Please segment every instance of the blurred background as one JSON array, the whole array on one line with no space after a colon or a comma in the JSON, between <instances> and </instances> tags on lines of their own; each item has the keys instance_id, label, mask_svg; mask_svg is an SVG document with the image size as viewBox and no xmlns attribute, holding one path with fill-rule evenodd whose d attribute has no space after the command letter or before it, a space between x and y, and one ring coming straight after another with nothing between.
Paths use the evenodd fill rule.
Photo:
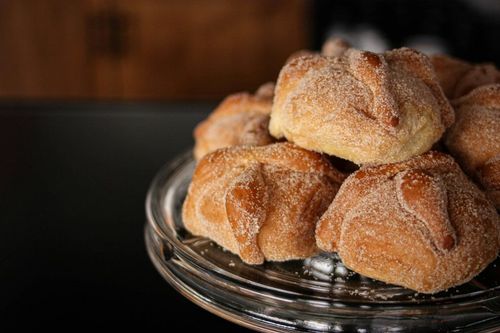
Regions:
<instances>
[{"instance_id":1,"label":"blurred background","mask_svg":"<svg viewBox=\"0 0 500 333\"><path fill-rule=\"evenodd\" d=\"M490 61L500 65L500 44L497 39L500 28L500 0L415 1L393 0L344 0L332 1L280 0L207 0L0 0L0 99L99 100L214 100L236 91L253 90L263 82L274 80L287 57L294 51L303 48L318 49L329 35L343 36L359 48L376 51L408 45L430 53L443 52L475 62Z\"/></svg>"},{"instance_id":2,"label":"blurred background","mask_svg":"<svg viewBox=\"0 0 500 333\"><path fill-rule=\"evenodd\" d=\"M0 332L17 332L27 325L32 332L44 327L68 331L68 327L108 327L123 331L139 325L143 331L172 332L202 331L214 327L216 332L241 332L236 327L196 307L167 285L148 259L144 243L144 201L151 179L161 166L193 145L192 130L224 96L239 91L253 91L262 83L275 80L282 66L291 53L300 49L319 50L324 40L331 35L347 38L355 47L376 51L408 45L429 53L443 52L475 62L491 61L500 66L500 0L157 0L0 0Z\"/></svg>"}]
</instances>

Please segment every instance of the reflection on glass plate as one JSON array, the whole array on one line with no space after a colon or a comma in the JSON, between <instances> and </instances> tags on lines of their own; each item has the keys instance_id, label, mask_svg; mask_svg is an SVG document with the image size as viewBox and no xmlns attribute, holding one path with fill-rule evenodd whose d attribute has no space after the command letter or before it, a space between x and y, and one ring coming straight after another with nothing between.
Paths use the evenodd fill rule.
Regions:
<instances>
[{"instance_id":1,"label":"reflection on glass plate","mask_svg":"<svg viewBox=\"0 0 500 333\"><path fill-rule=\"evenodd\" d=\"M495 332L500 326L500 268L498 259L476 278L467 284L433 295L420 294L407 289L366 278L347 269L335 254L322 253L306 260L281 263L269 262L259 266L247 266L239 258L205 238L193 237L184 229L181 216L182 206L194 167L194 162L189 151L162 169L151 185L146 204L148 222L146 226L146 245L151 259L158 270L171 285L193 302L222 317L247 327L266 332L296 331L303 332L348 331L365 332L410 331L418 332L432 330L466 332Z\"/></svg>"}]
</instances>

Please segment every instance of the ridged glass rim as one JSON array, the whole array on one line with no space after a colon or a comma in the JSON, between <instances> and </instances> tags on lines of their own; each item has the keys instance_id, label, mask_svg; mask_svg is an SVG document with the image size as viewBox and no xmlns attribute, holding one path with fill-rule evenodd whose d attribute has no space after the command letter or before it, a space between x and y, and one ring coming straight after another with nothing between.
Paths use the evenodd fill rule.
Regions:
<instances>
[{"instance_id":1,"label":"ridged glass rim","mask_svg":"<svg viewBox=\"0 0 500 333\"><path fill-rule=\"evenodd\" d=\"M169 204L169 189L179 173L179 169L192 161L192 151L188 150L162 167L154 178L149 188L146 200L146 208L147 222L154 232L163 242L164 246L170 246L178 257L182 259L185 265L189 265L193 274L208 275L213 279L213 284L217 285L220 279L222 285L232 284L246 293L259 297L265 294L285 303L296 301L296 297L300 296L302 300L306 295L275 288L255 281L249 281L234 274L221 269L188 247L179 240L167 221L173 225L173 219L172 212L164 212L164 206ZM438 306L442 309L460 307L489 301L500 297L500 285L493 288L471 292L466 294L453 295L441 298L421 300L381 300L377 299L353 300L337 299L331 296L307 295L306 301L311 304L316 304L321 308L328 306L322 302L328 303L337 302L355 308L359 311L364 305L374 310L383 306L385 310L407 308L421 308L427 306ZM317 288L322 286L326 289L330 283L322 281L314 281L309 287ZM277 274L273 277L271 273L269 279L275 279L281 283L288 284L293 281L281 279ZM300 284L304 286L304 280L300 280Z\"/></svg>"}]
</instances>

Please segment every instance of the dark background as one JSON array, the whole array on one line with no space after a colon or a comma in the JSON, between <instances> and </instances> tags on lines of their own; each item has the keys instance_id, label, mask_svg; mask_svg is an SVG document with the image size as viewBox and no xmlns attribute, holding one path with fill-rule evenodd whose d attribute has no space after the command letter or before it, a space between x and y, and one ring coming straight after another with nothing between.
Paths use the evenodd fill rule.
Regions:
<instances>
[{"instance_id":1,"label":"dark background","mask_svg":"<svg viewBox=\"0 0 500 333\"><path fill-rule=\"evenodd\" d=\"M497 37L500 32L500 2L496 0L275 0L140 0L0 0L0 98L30 99L113 100L216 100L236 91L256 89L262 83L274 80L287 57L296 50L306 48L318 50L329 35L344 36L357 47L373 51L377 51L404 46L410 46L431 52L443 52L472 61L500 63L500 44Z\"/></svg>"},{"instance_id":2,"label":"dark background","mask_svg":"<svg viewBox=\"0 0 500 333\"><path fill-rule=\"evenodd\" d=\"M442 50L451 55L473 62L493 62L500 66L500 46L497 37L500 32L500 2L493 0L424 0L418 1L376 0L342 0L334 1L322 0L315 2L315 14L313 19L315 30L313 40L315 49L319 47L328 34L336 31L335 27L341 26L348 30L354 30L360 26L367 26L379 32L386 41L389 48L407 46L418 37L430 37L438 40Z\"/></svg>"},{"instance_id":3,"label":"dark background","mask_svg":"<svg viewBox=\"0 0 500 333\"><path fill-rule=\"evenodd\" d=\"M232 332L239 328L199 308L182 297L162 279L148 259L144 245L143 230L145 221L144 202L147 189L154 174L163 164L192 145L191 128L205 116L211 105L207 104L176 105L134 104L83 104L76 105L0 105L0 146L2 150L2 162L0 166L0 296L0 331L27 328L65 329L110 327L121 329L132 327L153 328L169 332L188 331L210 327Z\"/></svg>"},{"instance_id":4,"label":"dark background","mask_svg":"<svg viewBox=\"0 0 500 333\"><path fill-rule=\"evenodd\" d=\"M356 46L391 48L409 44L444 51L471 61L500 61L498 1L404 1L400 0L282 1L215 1L49 0L0 0L0 332L24 327L62 329L111 327L121 329L137 326L174 332L216 328L222 331L243 330L202 310L179 295L161 278L147 258L143 238L145 195L150 182L160 166L192 146L192 128L227 94L241 90L252 90L265 81L274 80L287 55L300 48L318 49L329 34L348 36Z\"/></svg>"}]
</instances>

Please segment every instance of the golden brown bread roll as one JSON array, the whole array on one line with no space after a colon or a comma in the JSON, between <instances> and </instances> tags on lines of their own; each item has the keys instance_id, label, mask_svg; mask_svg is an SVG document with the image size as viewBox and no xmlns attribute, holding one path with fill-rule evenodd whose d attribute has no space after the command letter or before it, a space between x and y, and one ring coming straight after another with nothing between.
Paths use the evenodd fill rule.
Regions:
<instances>
[{"instance_id":1,"label":"golden brown bread roll","mask_svg":"<svg viewBox=\"0 0 500 333\"><path fill-rule=\"evenodd\" d=\"M195 129L194 133L195 141L194 154L197 161L206 154L220 148L238 145L265 145L275 141L270 135L268 130L269 116L271 110L274 88L274 84L271 82L260 86L254 96L248 93L239 93L228 96L221 103L210 115L207 119L200 123Z\"/></svg>"},{"instance_id":2,"label":"golden brown bread roll","mask_svg":"<svg viewBox=\"0 0 500 333\"><path fill-rule=\"evenodd\" d=\"M439 140L445 129L454 122L454 114L437 81L431 64L426 56L414 50L403 48L378 54L350 49L346 51L339 57L327 57L316 55L297 58L285 65L280 74L276 87L269 128L272 135L278 138L284 138L304 148L337 156L359 164L372 163L386 163L404 160L429 150L435 142Z\"/></svg>"},{"instance_id":3,"label":"golden brown bread roll","mask_svg":"<svg viewBox=\"0 0 500 333\"><path fill-rule=\"evenodd\" d=\"M500 210L500 84L477 87L465 96L458 99L453 102L456 114L456 122L447 132L445 138L445 144L451 153L467 173L481 184L496 207Z\"/></svg>"},{"instance_id":4,"label":"golden brown bread roll","mask_svg":"<svg viewBox=\"0 0 500 333\"><path fill-rule=\"evenodd\" d=\"M490 63L476 64L472 64L465 61L444 55L431 55L431 61L435 69L437 77L446 96L450 99L454 99L466 94L475 88L484 85L495 83L500 83L500 73L496 67Z\"/></svg>"},{"instance_id":5,"label":"golden brown bread roll","mask_svg":"<svg viewBox=\"0 0 500 333\"><path fill-rule=\"evenodd\" d=\"M183 221L185 226L192 234L207 237L239 256L246 264L262 264L264 260L281 261L308 257L317 252L314 233L317 221L331 202L345 176L332 167L327 160L320 155L303 149L288 143L278 143L259 147L240 146L221 149L202 157L194 173L183 208Z\"/></svg>"},{"instance_id":6,"label":"golden brown bread roll","mask_svg":"<svg viewBox=\"0 0 500 333\"><path fill-rule=\"evenodd\" d=\"M318 246L325 251L337 251L346 266L363 275L425 293L434 293L467 282L479 273L497 256L500 246L500 222L496 210L477 187L470 182L450 156L436 152L430 152L405 162L362 168L348 177L341 187L333 202L319 222L316 232Z\"/></svg>"},{"instance_id":7,"label":"golden brown bread roll","mask_svg":"<svg viewBox=\"0 0 500 333\"><path fill-rule=\"evenodd\" d=\"M490 199L498 210L500 210L500 155L497 155L496 157L489 160L478 170L478 178L489 199Z\"/></svg>"}]
</instances>

